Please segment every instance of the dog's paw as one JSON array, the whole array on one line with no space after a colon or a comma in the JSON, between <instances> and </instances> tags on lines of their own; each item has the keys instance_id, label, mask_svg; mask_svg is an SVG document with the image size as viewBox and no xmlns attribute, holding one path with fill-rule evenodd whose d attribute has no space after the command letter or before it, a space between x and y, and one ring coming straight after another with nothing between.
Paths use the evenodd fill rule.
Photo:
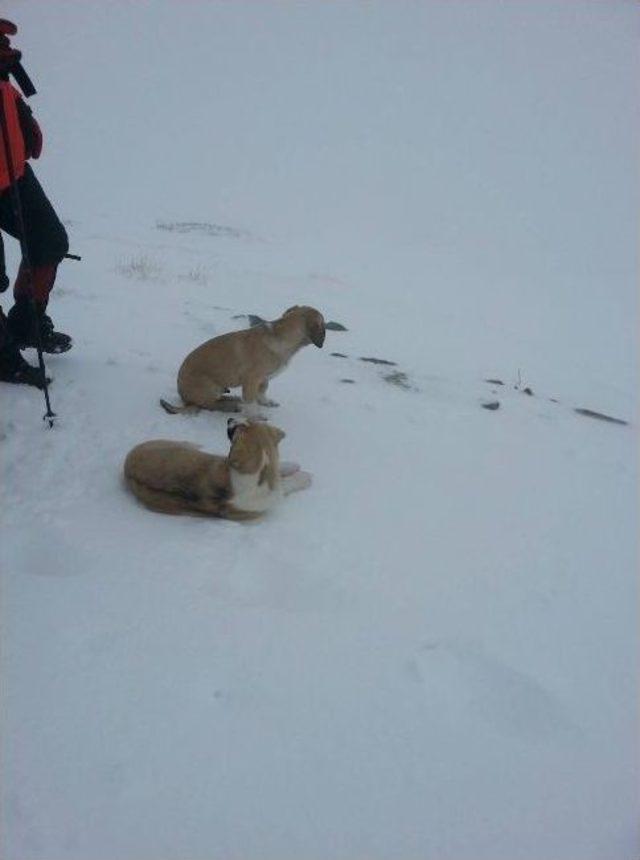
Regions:
<instances>
[{"instance_id":1,"label":"dog's paw","mask_svg":"<svg viewBox=\"0 0 640 860\"><path fill-rule=\"evenodd\" d=\"M310 473L299 470L294 473L286 477L282 481L282 487L285 495L308 488L312 482L312 476Z\"/></svg>"},{"instance_id":2,"label":"dog's paw","mask_svg":"<svg viewBox=\"0 0 640 860\"><path fill-rule=\"evenodd\" d=\"M299 471L301 467L298 463L289 461L280 461L280 477L286 477L290 476Z\"/></svg>"}]
</instances>

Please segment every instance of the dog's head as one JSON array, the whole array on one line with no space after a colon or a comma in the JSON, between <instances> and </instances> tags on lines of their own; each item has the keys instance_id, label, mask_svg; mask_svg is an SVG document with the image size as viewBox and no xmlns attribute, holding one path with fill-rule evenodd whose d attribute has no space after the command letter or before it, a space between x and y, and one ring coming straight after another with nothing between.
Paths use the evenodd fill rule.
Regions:
<instances>
[{"instance_id":1,"label":"dog's head","mask_svg":"<svg viewBox=\"0 0 640 860\"><path fill-rule=\"evenodd\" d=\"M263 422L252 422L231 417L227 423L227 433L231 446L228 457L229 465L235 470L244 474L254 474L264 469L266 465L270 467L268 472L270 483L272 479L272 472L277 475L278 464L279 460L277 446L285 436L284 431Z\"/></svg>"},{"instance_id":2,"label":"dog's head","mask_svg":"<svg viewBox=\"0 0 640 860\"><path fill-rule=\"evenodd\" d=\"M227 435L230 442L232 443L237 432L241 431L249 426L249 422L247 420L233 417L230 417L227 422Z\"/></svg>"},{"instance_id":3,"label":"dog's head","mask_svg":"<svg viewBox=\"0 0 640 860\"><path fill-rule=\"evenodd\" d=\"M299 319L305 333L307 339L307 343L312 343L321 349L325 340L326 328L324 318L322 314L314 308L307 306L301 306L295 305L286 310L283 315L283 318L295 318Z\"/></svg>"}]
</instances>

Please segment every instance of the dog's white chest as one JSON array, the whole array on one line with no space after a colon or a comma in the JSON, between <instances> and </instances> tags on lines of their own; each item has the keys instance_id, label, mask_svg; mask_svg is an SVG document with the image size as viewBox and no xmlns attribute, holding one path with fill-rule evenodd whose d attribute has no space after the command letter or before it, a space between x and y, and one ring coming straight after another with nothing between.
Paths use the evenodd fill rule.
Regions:
<instances>
[{"instance_id":1,"label":"dog's white chest","mask_svg":"<svg viewBox=\"0 0 640 860\"><path fill-rule=\"evenodd\" d=\"M267 480L259 483L261 471L267 463L267 458L265 454L261 467L256 473L244 474L231 469L230 476L232 495L230 500L234 507L244 511L255 512L262 512L271 508L282 495L279 485L272 491Z\"/></svg>"}]
</instances>

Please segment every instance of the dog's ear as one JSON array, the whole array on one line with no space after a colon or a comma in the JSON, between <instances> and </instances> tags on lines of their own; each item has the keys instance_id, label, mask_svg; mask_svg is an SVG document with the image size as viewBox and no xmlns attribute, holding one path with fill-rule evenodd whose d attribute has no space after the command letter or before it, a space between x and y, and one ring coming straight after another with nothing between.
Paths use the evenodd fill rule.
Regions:
<instances>
[{"instance_id":1,"label":"dog's ear","mask_svg":"<svg viewBox=\"0 0 640 860\"><path fill-rule=\"evenodd\" d=\"M320 313L316 311L314 311L307 316L307 331L309 338L313 344L320 348L323 346L326 334L326 329L324 319Z\"/></svg>"},{"instance_id":2,"label":"dog's ear","mask_svg":"<svg viewBox=\"0 0 640 860\"><path fill-rule=\"evenodd\" d=\"M285 438L286 435L284 431L276 427L272 426L268 426L267 429L273 440L275 445L278 445L280 441Z\"/></svg>"},{"instance_id":3,"label":"dog's ear","mask_svg":"<svg viewBox=\"0 0 640 860\"><path fill-rule=\"evenodd\" d=\"M250 474L255 473L259 470L262 459L262 450L258 441L252 434L246 431L246 424L243 429L238 428L235 432L228 458L229 465L234 469L244 474Z\"/></svg>"}]
</instances>

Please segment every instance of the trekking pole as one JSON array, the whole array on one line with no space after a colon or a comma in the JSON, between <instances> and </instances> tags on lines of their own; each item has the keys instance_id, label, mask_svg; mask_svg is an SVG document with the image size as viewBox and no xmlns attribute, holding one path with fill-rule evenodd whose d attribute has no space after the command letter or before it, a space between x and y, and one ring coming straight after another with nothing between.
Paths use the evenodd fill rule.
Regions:
<instances>
[{"instance_id":1,"label":"trekking pole","mask_svg":"<svg viewBox=\"0 0 640 860\"><path fill-rule=\"evenodd\" d=\"M32 271L26 237L26 233L19 189L17 182L9 140L6 114L2 92L0 92L0 124L4 151L9 177L14 213L18 230L18 237L21 249L23 263L26 271L29 288L31 308L35 323L36 345L38 360L46 406L46 412L42 419L48 421L49 427L53 428L53 420L56 415L52 410L49 396L48 385L42 347L40 320L35 301Z\"/></svg>"}]
</instances>

